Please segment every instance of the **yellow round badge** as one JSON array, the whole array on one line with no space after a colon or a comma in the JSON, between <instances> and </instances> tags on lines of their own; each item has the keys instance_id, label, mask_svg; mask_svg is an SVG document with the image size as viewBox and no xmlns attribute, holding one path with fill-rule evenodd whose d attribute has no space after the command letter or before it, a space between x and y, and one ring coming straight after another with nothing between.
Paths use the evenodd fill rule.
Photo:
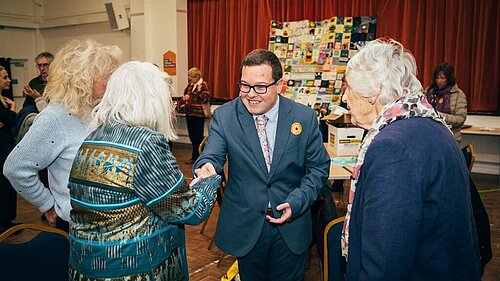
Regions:
<instances>
[{"instance_id":1,"label":"yellow round badge","mask_svg":"<svg viewBox=\"0 0 500 281\"><path fill-rule=\"evenodd\" d=\"M291 133L295 135L300 135L302 131L302 127L300 123L293 123L291 126Z\"/></svg>"}]
</instances>

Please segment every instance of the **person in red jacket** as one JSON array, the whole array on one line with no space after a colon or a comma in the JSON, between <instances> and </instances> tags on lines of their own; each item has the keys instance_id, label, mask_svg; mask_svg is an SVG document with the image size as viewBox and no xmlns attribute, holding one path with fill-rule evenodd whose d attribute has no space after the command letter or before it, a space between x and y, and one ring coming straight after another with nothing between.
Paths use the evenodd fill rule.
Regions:
<instances>
[{"instance_id":1,"label":"person in red jacket","mask_svg":"<svg viewBox=\"0 0 500 281\"><path fill-rule=\"evenodd\" d=\"M185 164L192 164L199 156L198 148L202 141L204 136L204 131L205 117L202 104L209 102L210 96L209 89L207 83L203 80L201 72L198 68L192 67L188 72L188 79L189 83L185 89L182 99L185 104L186 115L186 119L189 137L192 144L192 157Z\"/></svg>"}]
</instances>

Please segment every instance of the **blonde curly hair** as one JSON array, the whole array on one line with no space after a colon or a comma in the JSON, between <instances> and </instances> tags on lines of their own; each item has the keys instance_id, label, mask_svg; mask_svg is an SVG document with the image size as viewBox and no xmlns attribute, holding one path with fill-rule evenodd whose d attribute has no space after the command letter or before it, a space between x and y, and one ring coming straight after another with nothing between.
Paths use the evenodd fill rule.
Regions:
<instances>
[{"instance_id":1,"label":"blonde curly hair","mask_svg":"<svg viewBox=\"0 0 500 281\"><path fill-rule=\"evenodd\" d=\"M104 80L107 80L114 70L119 66L122 53L119 47L106 45L102 45L93 40L89 39L85 41L73 40L64 45L57 53L54 60L51 64L47 81L47 85L43 97L49 103L60 103L71 114L82 120L88 119L92 110L93 98L93 91L94 83Z\"/></svg>"}]
</instances>

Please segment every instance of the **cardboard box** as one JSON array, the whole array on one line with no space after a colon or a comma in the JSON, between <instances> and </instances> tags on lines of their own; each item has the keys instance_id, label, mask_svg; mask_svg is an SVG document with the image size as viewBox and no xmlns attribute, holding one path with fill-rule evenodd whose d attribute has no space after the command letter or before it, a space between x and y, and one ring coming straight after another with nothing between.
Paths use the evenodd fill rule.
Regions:
<instances>
[{"instance_id":1,"label":"cardboard box","mask_svg":"<svg viewBox=\"0 0 500 281\"><path fill-rule=\"evenodd\" d=\"M349 114L345 114L339 115L335 114L331 114L323 117L322 120L324 120L332 124L343 124L341 123L350 124L351 122L351 115Z\"/></svg>"},{"instance_id":2,"label":"cardboard box","mask_svg":"<svg viewBox=\"0 0 500 281\"><path fill-rule=\"evenodd\" d=\"M329 134L328 143L332 150L337 156L356 155L360 148L364 132L364 130L360 128L338 128L332 125L329 125Z\"/></svg>"}]
</instances>

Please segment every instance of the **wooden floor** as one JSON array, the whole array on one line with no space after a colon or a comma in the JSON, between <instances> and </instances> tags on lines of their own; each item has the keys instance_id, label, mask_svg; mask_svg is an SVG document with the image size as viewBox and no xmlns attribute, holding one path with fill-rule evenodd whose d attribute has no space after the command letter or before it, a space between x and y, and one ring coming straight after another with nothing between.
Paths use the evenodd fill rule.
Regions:
<instances>
[{"instance_id":1,"label":"wooden floor","mask_svg":"<svg viewBox=\"0 0 500 281\"><path fill-rule=\"evenodd\" d=\"M214 245L210 251L208 247L216 225L219 208L215 207L204 232L204 234L200 234L201 225L195 226L186 226L187 248L187 256L190 276L190 280L218 281L231 265L236 258L225 255ZM482 281L500 281L500 177L475 174L473 176L489 215L491 226L494 258L486 267ZM39 211L20 197L18 197L18 214L16 222L46 224L41 221ZM185 164L191 154L190 145L174 143L173 152L177 159L179 165L187 178L191 178L191 165ZM317 281L321 280L319 259L315 248L312 248L309 255L308 269L306 273L305 281ZM10 238L9 241L14 243L25 239L35 234L25 231ZM343 209L342 203L339 209Z\"/></svg>"}]
</instances>

